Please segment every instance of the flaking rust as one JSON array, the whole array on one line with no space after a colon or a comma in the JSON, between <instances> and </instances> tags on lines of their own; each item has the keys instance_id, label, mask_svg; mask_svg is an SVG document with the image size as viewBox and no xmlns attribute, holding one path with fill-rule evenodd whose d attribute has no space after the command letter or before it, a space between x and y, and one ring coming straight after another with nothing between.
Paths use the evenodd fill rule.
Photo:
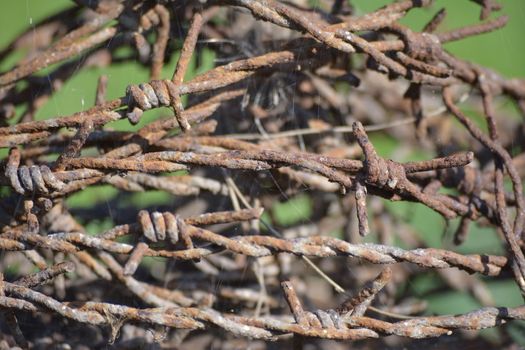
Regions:
<instances>
[{"instance_id":1,"label":"flaking rust","mask_svg":"<svg viewBox=\"0 0 525 350\"><path fill-rule=\"evenodd\" d=\"M271 347L270 341L297 348L316 339L361 340L363 345L387 347L393 344L365 341L392 335L415 339L454 335L458 341L466 340L460 331L501 327L510 320L525 320L525 307L495 307L506 302L492 297L485 281L510 277L525 294L525 262L524 251L525 201L523 197L524 149L510 130L523 130L523 119L510 118L505 110L496 110L496 98L512 99L525 115L525 80L505 77L482 66L459 59L443 48L443 44L498 30L507 24L509 16L486 19L502 7L493 0L479 1L481 23L446 31L438 30L448 12L440 8L419 33L400 21L416 7L430 7L431 1L397 1L364 15L354 15L346 1L335 0L331 9L277 1L233 0L186 2L136 0L124 2L75 0L76 5L44 20L13 40L0 54L0 61L20 47L29 51L16 66L0 75L0 147L9 149L0 161L0 271L0 306L3 310L0 345L26 348L55 342L65 346L102 347L109 341L124 347L139 339L172 348L204 341L224 349L245 346ZM426 206L445 220L459 219L453 242L466 242L471 224L487 225L501 233L502 255L479 253L467 254L428 245L386 205L383 199ZM97 65L102 71L116 64L138 60L149 72L148 82L125 81L121 97L107 100L111 74L99 76L93 107L68 115L35 120L38 110L80 71ZM410 299L403 284L434 268L443 280L443 289L468 292L484 307L464 314L425 316L424 301ZM305 194L313 203L311 212L294 222L274 203ZM390 159L383 156L371 133L380 131L400 144ZM131 193L166 192L170 200L152 204L131 200ZM118 194L103 205L93 195L92 188L110 185ZM403 150L423 150L428 159L405 162L398 160ZM87 207L72 208L69 199L74 193L89 196ZM460 103L481 111L488 131L482 128ZM145 118L151 110L165 108L165 116L151 122ZM111 129L115 120L131 124L127 132ZM87 325L96 336L85 337L75 324ZM172 74L165 76L166 64L177 61ZM376 243L362 243L361 236L373 237ZM130 49L133 54L123 57L120 49ZM330 284L339 294L320 288ZM156 337L147 335L154 325Z\"/></svg>"}]
</instances>

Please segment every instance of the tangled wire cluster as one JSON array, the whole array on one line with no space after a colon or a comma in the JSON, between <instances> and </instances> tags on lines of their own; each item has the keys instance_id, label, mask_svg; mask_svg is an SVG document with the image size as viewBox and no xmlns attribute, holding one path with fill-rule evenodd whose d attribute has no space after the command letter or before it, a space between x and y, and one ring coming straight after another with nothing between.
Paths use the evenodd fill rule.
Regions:
<instances>
[{"instance_id":1,"label":"tangled wire cluster","mask_svg":"<svg viewBox=\"0 0 525 350\"><path fill-rule=\"evenodd\" d=\"M109 341L124 349L154 344L164 347L191 346L227 349L251 346L264 348L277 341L283 346L322 345L321 339L362 340L359 346L401 345L407 338L468 337L463 331L497 327L509 321L525 320L525 307L495 307L505 301L492 299L485 285L488 278L512 278L525 296L525 205L522 180L525 171L524 120L510 120L494 106L501 96L513 101L525 116L525 80L507 79L486 68L456 58L442 44L499 29L507 23L507 16L486 19L501 7L494 0L479 0L482 23L449 31L437 31L447 12L440 9L419 33L400 23L408 12L432 5L430 0L402 0L361 16L355 15L348 1L334 0L329 10L313 9L301 1L248 0L170 1L75 0L76 6L46 19L13 41L0 57L26 43L28 34L41 39L38 46L9 71L0 75L0 146L6 150L0 163L0 267L1 348L13 346L43 348L51 344L80 348L104 347ZM120 60L137 60L150 70L150 81L129 85L120 98L106 101L107 76L100 76L94 107L67 116L35 121L35 114L67 80L94 65L108 66ZM389 212L384 200L415 202L434 211L447 220L460 219L453 241L462 245L473 223L497 229L505 255L465 254L429 247ZM407 298L399 286L430 269L436 269L450 288L470 292L484 307L466 314L424 316L425 302ZM306 220L281 230L271 208L275 202L307 191L314 203L315 212ZM377 130L436 157L422 161L403 162L382 158L368 134ZM118 189L109 212L96 206L83 210L68 207L71 195L105 185ZM171 195L169 204L118 206L131 192L162 191ZM202 60L203 50L215 51L216 67L185 80L191 62ZM168 107L170 115L148 122L142 120L149 110ZM172 78L162 77L164 64L179 53ZM87 226L108 219L114 227L92 234ZM128 119L131 131L114 131L111 122ZM459 107L467 98L477 116ZM134 49L127 58L117 52L122 47ZM395 341L380 339L389 335L402 336ZM334 288L316 290L323 283ZM37 75L47 68L45 79ZM182 32L174 23L184 23ZM520 130L517 137L508 130ZM454 127L454 119L464 127Z\"/></svg>"}]
</instances>

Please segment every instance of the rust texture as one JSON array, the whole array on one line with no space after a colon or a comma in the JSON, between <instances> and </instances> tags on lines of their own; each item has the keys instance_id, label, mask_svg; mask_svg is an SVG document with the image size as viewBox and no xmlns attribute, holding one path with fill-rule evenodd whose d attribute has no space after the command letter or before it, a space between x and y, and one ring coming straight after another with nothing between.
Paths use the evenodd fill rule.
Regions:
<instances>
[{"instance_id":1,"label":"rust texture","mask_svg":"<svg viewBox=\"0 0 525 350\"><path fill-rule=\"evenodd\" d=\"M525 173L525 82L453 56L442 44L498 30L507 24L509 17L493 15L503 7L494 0L471 0L480 6L480 23L446 31L440 29L448 10L433 6L432 1L396 1L368 14L357 15L348 1L326 1L314 9L305 1L218 0L214 1L74 0L74 6L43 21L13 40L0 54L0 61L21 47L28 51L13 68L0 74L0 347L42 348L43 344L60 343L63 348L100 348L111 342L122 348L140 348L156 343L165 348L272 348L271 342L299 349L328 339L358 342L358 348L401 348L412 339L452 336L460 342L473 337L463 332L495 327L508 340L506 323L525 319L525 306L509 307L491 295L486 281L512 281L525 297L525 205L523 181ZM95 66L103 69L123 61L137 62L148 69L149 80L123 87L119 98L107 100L111 75L100 75L91 108L38 121L35 114L74 75ZM425 301L402 293L407 281L434 270L445 288L470 294L482 307L462 315L428 315ZM425 207L456 227L450 245L431 247L390 209L403 200ZM459 253L457 247L469 239L474 225L487 227L498 233L502 254ZM280 224L275 203L307 192L314 210L309 218L290 224ZM429 8L427 24L418 32L402 24L404 17L418 7ZM390 160L384 157L373 136L377 131L401 144ZM522 118L511 118L497 101L513 101ZM91 206L76 208L69 201L76 195L86 195ZM150 191L170 199L153 204L139 195ZM407 160L406 149L422 150L427 160ZM208 52L213 51L213 67L204 71L200 65ZM117 193L104 202L97 198L100 188ZM153 120L144 117L162 107L163 117ZM115 121L129 124L128 131L115 131ZM89 330L90 337L78 336L78 325ZM117 53L123 47L134 54L124 57ZM176 68L165 77L167 62Z\"/></svg>"}]
</instances>

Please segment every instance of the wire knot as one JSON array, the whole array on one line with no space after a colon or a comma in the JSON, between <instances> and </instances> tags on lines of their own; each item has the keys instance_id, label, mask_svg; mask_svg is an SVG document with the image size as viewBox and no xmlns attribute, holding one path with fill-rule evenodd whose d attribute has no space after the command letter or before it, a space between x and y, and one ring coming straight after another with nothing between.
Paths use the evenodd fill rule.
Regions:
<instances>
[{"instance_id":1,"label":"wire knot","mask_svg":"<svg viewBox=\"0 0 525 350\"><path fill-rule=\"evenodd\" d=\"M328 329L347 329L340 314L335 310L331 309L325 310L318 309L313 312L306 311L306 317L308 321L310 327Z\"/></svg>"},{"instance_id":2,"label":"wire knot","mask_svg":"<svg viewBox=\"0 0 525 350\"><path fill-rule=\"evenodd\" d=\"M129 85L126 90L126 94L128 101L128 108L127 117L131 124L136 124L139 122L143 112L155 108L165 106L171 106L182 130L185 131L190 129L190 125L183 114L183 107L179 92L179 88L171 80L154 80L148 83L143 83L136 85Z\"/></svg>"},{"instance_id":3,"label":"wire knot","mask_svg":"<svg viewBox=\"0 0 525 350\"><path fill-rule=\"evenodd\" d=\"M19 150L14 148L10 152L9 158L6 166L5 173L6 178L8 178L11 186L17 193L24 195L28 192L33 193L47 194L51 192L49 188L53 190L60 191L65 187L65 183L56 178L55 176L48 166L44 165L33 165L29 167L25 165L19 166L20 162L20 154Z\"/></svg>"},{"instance_id":4,"label":"wire knot","mask_svg":"<svg viewBox=\"0 0 525 350\"><path fill-rule=\"evenodd\" d=\"M181 227L183 224L182 220L178 215L174 215L168 212L163 213L157 212L152 212L151 214L147 211L143 210L138 213L138 221L141 226L144 235L150 242L160 242L169 238L171 243L176 244L179 240L179 232L182 231Z\"/></svg>"},{"instance_id":5,"label":"wire knot","mask_svg":"<svg viewBox=\"0 0 525 350\"><path fill-rule=\"evenodd\" d=\"M436 58L442 50L441 42L437 36L433 34L424 32L422 33L417 33L411 32L405 36L404 39L406 45L405 52L412 58L425 61L429 61Z\"/></svg>"}]
</instances>

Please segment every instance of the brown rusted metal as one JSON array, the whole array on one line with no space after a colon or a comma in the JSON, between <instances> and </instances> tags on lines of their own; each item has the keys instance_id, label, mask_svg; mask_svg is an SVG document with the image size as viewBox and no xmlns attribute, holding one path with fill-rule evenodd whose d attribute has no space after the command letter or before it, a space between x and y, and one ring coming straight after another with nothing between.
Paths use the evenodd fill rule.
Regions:
<instances>
[{"instance_id":1,"label":"brown rusted metal","mask_svg":"<svg viewBox=\"0 0 525 350\"><path fill-rule=\"evenodd\" d=\"M205 336L193 330L221 329L205 334L226 349L236 337L282 342L292 333L296 349L311 339L363 340L392 335L417 339L500 326L508 321L525 319L525 307L492 307L507 302L493 298L484 283L491 278L510 279L525 293L524 229L525 225L523 119L509 118L507 110L497 110L495 100L503 96L525 111L525 79L508 79L491 70L452 56L442 44L497 30L508 24L508 15L485 20L502 7L493 0L472 0L481 6L481 23L439 32L447 10L439 10L420 33L399 22L416 7L429 7L433 1L396 1L370 13L357 16L339 0L330 9L309 7L301 2L225 0L199 2L76 0L77 6L53 16L16 38L0 55L0 61L21 47L29 51L13 69L0 74L0 147L6 149L0 161L0 266L6 275L0 275L0 305L5 323L0 330L2 345L29 347L49 341L39 327L56 336L75 323L90 325L103 341L65 339L63 346L103 347L108 341L125 342L131 326L143 340L151 326L182 330L154 336L165 347L178 347L184 340ZM77 70L137 59L150 70L150 81L129 84L118 99L105 100L111 75L100 76L93 107L65 116L35 121L35 113ZM487 225L501 232L502 255L461 254L451 249L430 248L384 204L383 199L420 203L447 220L459 219L453 243L465 243L472 225ZM485 307L463 315L422 316L424 300L410 301L408 308L396 293L400 283L434 268L449 288L471 293ZM310 216L291 224L279 222L278 201L306 192L313 203ZM379 131L409 149L423 149L427 160L403 161L402 150L384 158L372 135ZM104 205L93 195L90 208L68 208L70 196L102 185L114 188L118 194ZM192 61L201 64L204 48L214 52L213 68L186 80ZM131 201L130 192L164 191L169 200L153 204ZM315 291L322 283L312 284L312 270L342 295ZM161 107L171 107L169 115L148 123L141 116ZM485 116L487 133L460 103L467 103ZM174 62L174 52L181 53L171 78L162 75L165 63ZM125 131L111 130L113 121L142 125ZM96 222L110 222L112 227L90 234ZM135 54L124 58L115 53L130 46ZM6 273L14 258L20 271ZM366 234L380 243L361 243ZM467 85L471 90L465 99L459 92ZM294 260L298 257L308 262L308 270ZM315 303L323 303L327 307L310 311ZM453 116L465 129L450 123ZM33 322L35 330L28 332L26 325ZM38 75L45 70L49 81ZM103 327L112 329L109 339Z\"/></svg>"}]
</instances>

